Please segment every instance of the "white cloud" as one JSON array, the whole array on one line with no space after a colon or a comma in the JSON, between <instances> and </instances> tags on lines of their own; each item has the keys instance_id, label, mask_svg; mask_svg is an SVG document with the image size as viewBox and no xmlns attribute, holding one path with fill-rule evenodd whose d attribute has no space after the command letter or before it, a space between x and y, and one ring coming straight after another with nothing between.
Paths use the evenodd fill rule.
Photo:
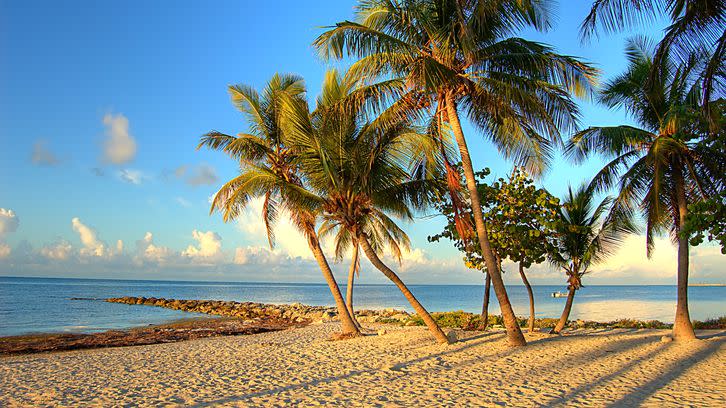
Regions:
<instances>
[{"instance_id":1,"label":"white cloud","mask_svg":"<svg viewBox=\"0 0 726 408\"><path fill-rule=\"evenodd\" d=\"M19 225L19 220L15 212L9 209L0 208L0 260L9 257L11 250L10 246L4 242L4 238L11 233L14 233L17 229Z\"/></svg>"},{"instance_id":2,"label":"white cloud","mask_svg":"<svg viewBox=\"0 0 726 408\"><path fill-rule=\"evenodd\" d=\"M645 236L639 235L634 235L627 238L618 251L601 264L591 266L592 276L597 275L598 278L608 278L614 280L626 280L635 276L642 280L658 280L675 282L677 267L677 250L668 238L655 238L655 249L650 259L647 258L646 251Z\"/></svg>"},{"instance_id":3,"label":"white cloud","mask_svg":"<svg viewBox=\"0 0 726 408\"><path fill-rule=\"evenodd\" d=\"M137 185L141 184L146 177L140 170L127 169L123 169L118 172L119 178L123 181L133 184Z\"/></svg>"},{"instance_id":4,"label":"white cloud","mask_svg":"<svg viewBox=\"0 0 726 408\"><path fill-rule=\"evenodd\" d=\"M103 116L103 123L106 128L105 132L106 136L103 147L103 157L104 161L114 164L124 164L134 159L137 149L137 145L135 140L129 132L129 120L122 114L110 114L110 113Z\"/></svg>"},{"instance_id":5,"label":"white cloud","mask_svg":"<svg viewBox=\"0 0 726 408\"><path fill-rule=\"evenodd\" d=\"M143 239L136 242L137 250L137 261L157 263L158 264L164 264L170 261L175 255L174 251L167 247L154 245L153 234L147 231Z\"/></svg>"},{"instance_id":6,"label":"white cloud","mask_svg":"<svg viewBox=\"0 0 726 408\"><path fill-rule=\"evenodd\" d=\"M19 219L13 210L2 208L0 208L0 239L7 235L16 231L19 225Z\"/></svg>"},{"instance_id":7,"label":"white cloud","mask_svg":"<svg viewBox=\"0 0 726 408\"><path fill-rule=\"evenodd\" d=\"M11 250L10 246L4 243L0 242L0 259L3 259L9 257Z\"/></svg>"},{"instance_id":8,"label":"white cloud","mask_svg":"<svg viewBox=\"0 0 726 408\"><path fill-rule=\"evenodd\" d=\"M285 211L281 211L278 215L277 222L274 228L276 248L283 254L292 257L300 257L306 259L312 259L313 257L306 240L293 224L290 220L290 216ZM261 216L264 198L256 198L250 202L245 211L239 216L237 221L238 227L250 241L267 244L268 240L265 226Z\"/></svg>"},{"instance_id":9,"label":"white cloud","mask_svg":"<svg viewBox=\"0 0 726 408\"><path fill-rule=\"evenodd\" d=\"M96 231L82 223L78 217L72 218L72 226L74 231L78 233L80 239L83 246L79 251L80 255L85 256L107 257L113 255L112 251L107 246L104 242L98 239Z\"/></svg>"},{"instance_id":10,"label":"white cloud","mask_svg":"<svg viewBox=\"0 0 726 408\"><path fill-rule=\"evenodd\" d=\"M198 242L198 248L193 245L189 245L186 250L182 251L182 255L193 259L197 259L205 261L212 261L218 259L222 255L221 250L221 237L216 233L212 231L203 232L196 230L192 230L192 238Z\"/></svg>"},{"instance_id":11,"label":"white cloud","mask_svg":"<svg viewBox=\"0 0 726 408\"><path fill-rule=\"evenodd\" d=\"M72 253L73 248L71 244L64 240L57 242L57 243L45 246L40 250L41 255L49 259L54 260L67 260Z\"/></svg>"},{"instance_id":12,"label":"white cloud","mask_svg":"<svg viewBox=\"0 0 726 408\"><path fill-rule=\"evenodd\" d=\"M239 265L258 265L263 264L268 265L272 264L282 266L289 265L294 259L288 255L284 254L277 250L273 251L266 247L262 246L247 246L236 248L233 260L233 263Z\"/></svg>"},{"instance_id":13,"label":"white cloud","mask_svg":"<svg viewBox=\"0 0 726 408\"><path fill-rule=\"evenodd\" d=\"M59 164L60 161L54 153L48 149L46 145L46 141L42 140L39 140L34 143L31 158L32 163L38 165L44 165L53 166Z\"/></svg>"}]
</instances>

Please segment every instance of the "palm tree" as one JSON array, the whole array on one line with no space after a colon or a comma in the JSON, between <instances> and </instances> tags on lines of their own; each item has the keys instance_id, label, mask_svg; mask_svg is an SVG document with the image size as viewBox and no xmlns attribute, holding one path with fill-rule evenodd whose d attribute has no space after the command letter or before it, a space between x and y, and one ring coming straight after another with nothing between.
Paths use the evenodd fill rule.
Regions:
<instances>
[{"instance_id":1,"label":"palm tree","mask_svg":"<svg viewBox=\"0 0 726 408\"><path fill-rule=\"evenodd\" d=\"M338 262L342 261L347 250L351 249L351 260L348 271L346 289L346 296L345 300L348 311L358 328L363 329L355 316L353 302L353 293L356 275L360 277L360 256L359 251L360 247L355 238L346 231L340 231L334 235L335 261ZM322 241L331 236L334 229L327 221L324 221L318 231L318 236Z\"/></svg>"},{"instance_id":2,"label":"palm tree","mask_svg":"<svg viewBox=\"0 0 726 408\"><path fill-rule=\"evenodd\" d=\"M385 264L379 255L387 248L397 259L401 258L402 250L409 247L409 239L389 215L410 221L415 210L423 209L431 200L432 188L439 185L430 179L411 179L411 166L417 158L431 151L428 136L420 134L406 122L386 123L375 118L368 120L361 105L351 98L357 82L351 74L340 78L336 71L328 71L315 111L310 113L306 101L286 97L284 104L285 139L299 158L300 168L310 187L309 197L319 205L324 221L320 231L321 235L336 234L336 252L342 252L351 247L359 245L370 262L398 287L439 343L449 343L447 337L396 273Z\"/></svg>"},{"instance_id":3,"label":"palm tree","mask_svg":"<svg viewBox=\"0 0 726 408\"><path fill-rule=\"evenodd\" d=\"M607 197L596 205L595 190L589 186L583 185L574 192L571 187L561 205L555 229L556 230L555 251L550 254L550 259L553 264L564 269L568 277L568 294L565 306L561 316L551 333L560 333L565 326L568 320L576 291L582 287L581 277L588 273L590 266L602 261L616 249L622 242L625 236L636 231L628 212L619 207L607 214L613 202L613 198Z\"/></svg>"},{"instance_id":4,"label":"palm tree","mask_svg":"<svg viewBox=\"0 0 726 408\"><path fill-rule=\"evenodd\" d=\"M343 336L360 336L359 330L349 314L337 283L321 247L315 230L316 214L293 200L296 191L303 188L303 180L297 175L298 171L294 156L285 142L280 124L281 118L280 101L283 95L296 100L304 100L305 88L302 78L294 75L283 75L275 74L268 83L261 95L252 88L245 85L230 86L229 91L233 103L244 115L249 125L249 133L243 133L233 136L214 131L204 134L197 148L206 147L224 152L240 164L240 174L222 186L214 197L210 212L220 211L225 222L236 219L254 197L264 197L262 212L270 247L274 248L274 225L281 211L286 211L297 228L304 235L330 289L335 301L342 326Z\"/></svg>"},{"instance_id":5,"label":"palm tree","mask_svg":"<svg viewBox=\"0 0 726 408\"><path fill-rule=\"evenodd\" d=\"M581 31L583 38L587 38L594 34L599 24L606 31L622 30L653 19L665 11L669 16L672 24L665 29L664 36L658 45L653 58L653 68L668 62L669 55L676 54L684 61L688 60L693 53L708 50L708 60L701 68L700 74L703 78L701 103L710 121L712 132L718 125L715 114L709 107L712 95L723 95L726 71L724 63L726 59L726 0L595 0L590 12L582 24ZM657 82L658 69L651 69L648 82Z\"/></svg>"},{"instance_id":6,"label":"palm tree","mask_svg":"<svg viewBox=\"0 0 726 408\"><path fill-rule=\"evenodd\" d=\"M346 303L350 314L354 321L360 328L360 324L358 323L354 313L353 299L353 295L354 283L356 275L360 276L360 261L359 250L360 246L357 242L353 242L352 247L352 256L351 263L349 268L347 281L346 292Z\"/></svg>"},{"instance_id":7,"label":"palm tree","mask_svg":"<svg viewBox=\"0 0 726 408\"><path fill-rule=\"evenodd\" d=\"M390 118L433 115L451 126L457 142L474 214L476 233L504 318L510 345L526 345L513 311L489 241L477 194L474 171L459 117L463 113L506 156L526 165L535 175L546 168L554 145L560 144L560 131L574 129L578 112L568 93L568 89L582 95L589 87L596 71L574 58L557 54L546 45L515 37L514 32L525 25L544 30L550 26L546 2L509 0L486 1L436 0L399 1L385 0L368 0L359 2L357 22L343 21L320 36L314 43L323 58L343 58L345 54L359 58L350 70L384 86L394 104L381 116Z\"/></svg>"},{"instance_id":8,"label":"palm tree","mask_svg":"<svg viewBox=\"0 0 726 408\"><path fill-rule=\"evenodd\" d=\"M685 63L676 64L669 59L656 68L659 72L655 82L646 85L648 75L653 68L653 45L639 37L628 42L627 51L629 65L626 71L607 83L599 98L601 102L612 108L624 108L638 123L640 127L626 126L592 127L575 134L565 150L578 162L593 153L599 153L611 160L594 178L593 182L600 191L619 183L619 192L615 205L631 209L638 207L647 221L646 230L647 252L650 257L656 234L669 230L678 247L678 299L673 333L674 337L686 339L695 337L689 315L687 299L689 246L688 239L679 234L688 216L688 204L711 194L713 189L711 181L717 179L718 174L713 174L711 163L723 162L716 151L696 150L697 142L709 135L700 104L701 82L699 75L705 60L697 54L692 54Z\"/></svg>"}]
</instances>

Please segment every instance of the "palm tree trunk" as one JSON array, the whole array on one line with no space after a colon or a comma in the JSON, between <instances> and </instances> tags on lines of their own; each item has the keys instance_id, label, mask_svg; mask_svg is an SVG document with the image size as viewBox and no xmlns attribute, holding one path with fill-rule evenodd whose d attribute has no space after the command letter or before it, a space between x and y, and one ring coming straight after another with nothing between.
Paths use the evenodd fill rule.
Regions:
<instances>
[{"instance_id":1,"label":"palm tree trunk","mask_svg":"<svg viewBox=\"0 0 726 408\"><path fill-rule=\"evenodd\" d=\"M476 230L485 264L490 275L505 324L509 343L513 346L526 346L526 341L519 326L508 296L504 283L489 242L481 208L481 204L476 185L476 181L473 167L464 135L459 119L453 95L448 92L446 100L447 115L458 144L467 186L470 194L471 204L475 222Z\"/></svg>"},{"instance_id":2,"label":"palm tree trunk","mask_svg":"<svg viewBox=\"0 0 726 408\"><path fill-rule=\"evenodd\" d=\"M687 340L696 338L690 317L687 298L688 294L689 243L687 237L680 236L680 227L685 224L687 215L687 205L685 193L681 176L680 184L677 181L676 190L676 196L679 214L678 243L677 295L677 299L676 314L673 329L673 338L679 340Z\"/></svg>"},{"instance_id":3,"label":"palm tree trunk","mask_svg":"<svg viewBox=\"0 0 726 408\"><path fill-rule=\"evenodd\" d=\"M489 316L488 310L489 304L490 293L491 279L490 274L486 273L484 296L481 316L483 322L483 326L482 330L486 330L488 326Z\"/></svg>"},{"instance_id":4,"label":"palm tree trunk","mask_svg":"<svg viewBox=\"0 0 726 408\"><path fill-rule=\"evenodd\" d=\"M418 301L412 293L395 273L382 262L370 245L366 237L359 237L358 241L362 247L363 251L374 266L378 269L397 286L416 312L423 320L427 327L438 343L448 344L449 340L437 324L426 310Z\"/></svg>"},{"instance_id":5,"label":"palm tree trunk","mask_svg":"<svg viewBox=\"0 0 726 408\"><path fill-rule=\"evenodd\" d=\"M358 328L352 319L346 305L332 271L322 250L316 236L312 235L308 239L309 246L320 268L334 298L342 328L342 334L349 336L360 336L361 334Z\"/></svg>"},{"instance_id":6,"label":"palm tree trunk","mask_svg":"<svg viewBox=\"0 0 726 408\"><path fill-rule=\"evenodd\" d=\"M534 332L535 316L535 308L533 291L531 286L525 274L523 265L519 262L519 272L525 286L528 292L529 302L530 315L528 323L528 328L530 333Z\"/></svg>"},{"instance_id":7,"label":"palm tree trunk","mask_svg":"<svg viewBox=\"0 0 726 408\"><path fill-rule=\"evenodd\" d=\"M552 334L559 334L564 328L568 321L572 306L576 290L573 286L570 286L566 303L560 319L555 327L551 331Z\"/></svg>"},{"instance_id":8,"label":"palm tree trunk","mask_svg":"<svg viewBox=\"0 0 726 408\"><path fill-rule=\"evenodd\" d=\"M359 246L356 244L353 249L353 255L351 263L349 270L347 283L346 290L346 303L348 311L352 319L358 328L360 329L361 327L355 316L353 305L353 291L355 275L357 270L359 253Z\"/></svg>"}]
</instances>

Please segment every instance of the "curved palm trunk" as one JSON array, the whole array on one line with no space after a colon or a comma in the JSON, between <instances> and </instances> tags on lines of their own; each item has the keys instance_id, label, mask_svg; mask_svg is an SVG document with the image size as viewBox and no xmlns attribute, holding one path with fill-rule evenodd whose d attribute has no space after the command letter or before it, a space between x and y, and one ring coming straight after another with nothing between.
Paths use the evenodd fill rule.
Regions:
<instances>
[{"instance_id":1,"label":"curved palm trunk","mask_svg":"<svg viewBox=\"0 0 726 408\"><path fill-rule=\"evenodd\" d=\"M526 346L526 341L519 326L508 296L504 283L489 242L481 208L481 204L476 185L476 181L473 167L464 135L458 116L453 95L448 92L446 100L447 115L458 144L467 186L469 191L476 229L483 257L490 275L502 314L506 329L509 343L513 346Z\"/></svg>"},{"instance_id":2,"label":"curved palm trunk","mask_svg":"<svg viewBox=\"0 0 726 408\"><path fill-rule=\"evenodd\" d=\"M353 249L353 255L351 263L349 270L346 289L346 302L347 308L351 318L358 328L360 329L361 327L355 316L353 306L353 291L355 275L358 267L359 253L359 246L356 244Z\"/></svg>"},{"instance_id":3,"label":"curved palm trunk","mask_svg":"<svg viewBox=\"0 0 726 408\"><path fill-rule=\"evenodd\" d=\"M309 246L320 268L334 298L342 328L342 334L350 336L357 336L361 335L360 331L352 319L347 308L337 283L330 267L321 248L317 237L313 236L308 238Z\"/></svg>"},{"instance_id":4,"label":"curved palm trunk","mask_svg":"<svg viewBox=\"0 0 726 408\"><path fill-rule=\"evenodd\" d=\"M682 182L677 184L676 192L679 215L678 242L678 258L677 281L677 299L676 314L673 329L673 335L674 339L681 340L696 339L689 313L688 302L689 244L687 237L681 237L680 232L680 226L684 226L687 215L687 204Z\"/></svg>"},{"instance_id":5,"label":"curved palm trunk","mask_svg":"<svg viewBox=\"0 0 726 408\"><path fill-rule=\"evenodd\" d=\"M364 253L374 266L378 269L397 286L409 302L416 312L423 320L427 327L438 343L449 343L449 340L437 324L426 310L418 301L412 293L395 273L382 262L373 249L365 237L360 237L359 241Z\"/></svg>"},{"instance_id":6,"label":"curved palm trunk","mask_svg":"<svg viewBox=\"0 0 726 408\"><path fill-rule=\"evenodd\" d=\"M559 334L564 328L568 321L572 306L576 290L572 285L569 290L567 300L564 309L560 318L556 326L552 329L551 334Z\"/></svg>"},{"instance_id":7,"label":"curved palm trunk","mask_svg":"<svg viewBox=\"0 0 726 408\"><path fill-rule=\"evenodd\" d=\"M525 274L523 265L520 262L519 267L519 272L523 282L527 290L529 299L529 307L530 315L528 323L528 329L530 333L534 332L535 316L535 308L533 291L531 286Z\"/></svg>"},{"instance_id":8,"label":"curved palm trunk","mask_svg":"<svg viewBox=\"0 0 726 408\"><path fill-rule=\"evenodd\" d=\"M488 326L489 316L488 310L489 304L490 293L491 279L490 274L486 273L484 296L481 316L483 322L483 326L482 330L486 330Z\"/></svg>"}]
</instances>

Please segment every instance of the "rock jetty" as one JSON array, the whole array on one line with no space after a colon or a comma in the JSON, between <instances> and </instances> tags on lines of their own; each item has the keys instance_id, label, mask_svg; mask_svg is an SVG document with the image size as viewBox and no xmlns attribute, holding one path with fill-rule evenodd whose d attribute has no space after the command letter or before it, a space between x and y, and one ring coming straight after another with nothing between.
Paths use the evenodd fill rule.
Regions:
<instances>
[{"instance_id":1,"label":"rock jetty","mask_svg":"<svg viewBox=\"0 0 726 408\"><path fill-rule=\"evenodd\" d=\"M212 300L193 300L137 297L106 298L106 302L134 305L142 305L162 307L176 310L239 318L247 320L256 320L274 318L287 320L299 323L315 323L333 320L337 320L337 311L335 307L314 306L304 305L299 303L289 304L269 304L249 302L243 302ZM375 322L407 324L411 321L412 315L404 311L389 308L380 310L364 310L356 311L356 317L360 323L371 323Z\"/></svg>"}]
</instances>

